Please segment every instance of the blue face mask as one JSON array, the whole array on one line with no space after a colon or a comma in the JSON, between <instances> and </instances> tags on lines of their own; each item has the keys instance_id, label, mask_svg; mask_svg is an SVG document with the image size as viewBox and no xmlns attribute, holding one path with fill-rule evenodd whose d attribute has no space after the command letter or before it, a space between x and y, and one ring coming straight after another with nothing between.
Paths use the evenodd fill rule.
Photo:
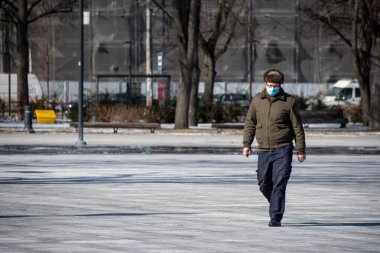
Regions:
<instances>
[{"instance_id":1,"label":"blue face mask","mask_svg":"<svg viewBox=\"0 0 380 253\"><path fill-rule=\"evenodd\" d=\"M274 96L278 94L280 90L280 88L278 87L266 87L266 89L267 93L271 96Z\"/></svg>"}]
</instances>

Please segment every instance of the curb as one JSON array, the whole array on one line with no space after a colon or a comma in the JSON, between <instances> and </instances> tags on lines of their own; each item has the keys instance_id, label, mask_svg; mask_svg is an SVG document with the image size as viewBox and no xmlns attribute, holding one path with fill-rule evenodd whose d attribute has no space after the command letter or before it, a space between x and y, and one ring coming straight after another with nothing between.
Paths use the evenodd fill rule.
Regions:
<instances>
[{"instance_id":1,"label":"curb","mask_svg":"<svg viewBox=\"0 0 380 253\"><path fill-rule=\"evenodd\" d=\"M74 146L76 145L69 146L29 145L0 145L0 155L32 154L54 155L61 154L219 154L240 155L242 151L242 147L199 147L177 146ZM327 155L380 155L380 147L350 147L332 146L330 147L309 147L306 154Z\"/></svg>"}]
</instances>

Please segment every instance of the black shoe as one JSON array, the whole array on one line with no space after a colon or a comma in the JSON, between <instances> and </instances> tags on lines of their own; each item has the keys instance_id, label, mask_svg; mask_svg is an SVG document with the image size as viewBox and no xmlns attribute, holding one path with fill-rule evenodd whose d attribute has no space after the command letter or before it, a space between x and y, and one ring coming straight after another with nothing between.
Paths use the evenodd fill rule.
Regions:
<instances>
[{"instance_id":1,"label":"black shoe","mask_svg":"<svg viewBox=\"0 0 380 253\"><path fill-rule=\"evenodd\" d=\"M269 227L281 227L281 223L282 222L278 221L272 219L268 224Z\"/></svg>"}]
</instances>

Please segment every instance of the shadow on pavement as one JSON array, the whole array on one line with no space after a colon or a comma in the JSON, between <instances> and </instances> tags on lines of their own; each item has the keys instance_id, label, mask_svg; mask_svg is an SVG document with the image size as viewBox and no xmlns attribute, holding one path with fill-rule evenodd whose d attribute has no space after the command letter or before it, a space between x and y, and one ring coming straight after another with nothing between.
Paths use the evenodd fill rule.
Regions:
<instances>
[{"instance_id":1,"label":"shadow on pavement","mask_svg":"<svg viewBox=\"0 0 380 253\"><path fill-rule=\"evenodd\" d=\"M380 226L380 222L350 222L346 223L342 222L340 223L332 222L334 223L324 222L306 222L304 223L287 223L286 226L307 227L310 226L331 227L334 226L358 226L369 227Z\"/></svg>"},{"instance_id":2,"label":"shadow on pavement","mask_svg":"<svg viewBox=\"0 0 380 253\"><path fill-rule=\"evenodd\" d=\"M60 215L0 215L0 219L7 219L28 218L46 218L51 217L49 218L60 217L107 217L128 216L140 216L161 215L188 215L197 214L195 213L96 213L92 214L80 214Z\"/></svg>"}]
</instances>

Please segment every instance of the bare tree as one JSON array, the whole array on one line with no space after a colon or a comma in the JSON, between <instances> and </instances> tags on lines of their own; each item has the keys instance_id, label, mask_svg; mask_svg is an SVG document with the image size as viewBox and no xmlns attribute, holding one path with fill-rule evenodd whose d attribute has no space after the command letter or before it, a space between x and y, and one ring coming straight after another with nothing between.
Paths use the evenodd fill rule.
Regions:
<instances>
[{"instance_id":1,"label":"bare tree","mask_svg":"<svg viewBox=\"0 0 380 253\"><path fill-rule=\"evenodd\" d=\"M369 126L369 129L380 129L380 111L378 106L380 101L380 82L378 79L380 64L380 2L375 0L348 0L332 1L318 0L318 7L306 8L304 10L312 19L317 20L322 23L324 27L332 31L336 34L351 48L353 64L354 69L359 82L362 96L361 102L362 110L363 123ZM344 10L350 10L345 12Z\"/></svg>"},{"instance_id":2,"label":"bare tree","mask_svg":"<svg viewBox=\"0 0 380 253\"><path fill-rule=\"evenodd\" d=\"M0 8L7 13L7 15L11 18L10 22L14 24L16 28L17 39L16 50L17 87L18 113L18 118L23 119L23 114L24 106L29 104L28 78L29 64L29 47L28 28L29 24L43 17L57 13L70 12L76 0L56 0L58 1L40 0L29 1L27 0L0 0Z\"/></svg>"},{"instance_id":3,"label":"bare tree","mask_svg":"<svg viewBox=\"0 0 380 253\"><path fill-rule=\"evenodd\" d=\"M200 21L200 10L201 4L200 0L179 1L173 0L173 3L175 7L174 22L177 33L177 39L179 46L179 51L181 71L181 80L179 89L179 93L177 97L177 102L175 120L175 128L188 128L189 124L189 113L191 93L192 88L194 85L198 85L199 76L198 50L199 25ZM194 90L198 90L195 87ZM189 3L182 3L187 2Z\"/></svg>"},{"instance_id":4,"label":"bare tree","mask_svg":"<svg viewBox=\"0 0 380 253\"><path fill-rule=\"evenodd\" d=\"M227 51L234 34L235 28L239 21L239 16L244 6L245 0L240 0L240 3L236 13L233 12L236 0L217 0L216 5L217 9L216 16L211 18L213 25L210 30L204 31L203 32L197 31L199 37L193 38L195 45L191 45L192 50L198 50L198 44L204 55L204 62L205 94L205 104L212 104L214 82L216 74L215 68L217 59ZM187 51L193 62L191 83L192 83L189 87L191 91L186 90L186 94L190 91L190 103L187 110L188 112L188 125L194 126L198 124L198 93L200 74L199 64L198 63L199 59L198 52ZM179 54L180 59L184 59L184 47L183 40L184 36L180 35L177 39L178 44L181 49ZM167 11L157 0L152 1L165 12L170 18L172 22L175 21L175 16ZM198 12L193 14L188 13L195 18L200 18L199 15L201 8L201 1L199 1ZM181 115L185 113L184 108L180 109L181 103L177 103L176 112L176 120L178 111L181 110L184 112L179 114ZM217 44L221 38L225 39L223 45ZM181 84L178 99L181 99L181 87L186 87ZM177 3L173 0L173 7L175 4L184 5L186 3ZM180 83L182 83L183 72L181 64L181 79ZM176 31L182 32L184 28L178 29L178 25ZM189 75L190 77L190 72L185 71ZM179 20L179 24L184 21ZM201 26L200 21L197 26ZM178 8L174 7L174 11ZM178 22L173 23L178 24Z\"/></svg>"},{"instance_id":5,"label":"bare tree","mask_svg":"<svg viewBox=\"0 0 380 253\"><path fill-rule=\"evenodd\" d=\"M211 31L201 31L200 36L200 47L202 50L204 57L203 61L205 65L203 69L205 86L204 97L204 104L212 104L213 98L214 81L217 74L215 70L217 59L224 54L227 50L233 37L236 26L239 21L239 16L243 9L246 0L240 0L239 9L234 14L233 10L236 0L219 0L216 2L217 10L215 17L211 17L213 24ZM222 45L218 44L218 43L222 37L226 37Z\"/></svg>"},{"instance_id":6,"label":"bare tree","mask_svg":"<svg viewBox=\"0 0 380 253\"><path fill-rule=\"evenodd\" d=\"M188 128L189 124L189 113L192 85L197 82L195 76L197 75L198 61L198 43L200 17L201 0L181 0L183 1L172 0L169 8L164 8L160 2L156 0L152 0L170 19L174 26L176 37L180 70L180 77L175 116L175 128Z\"/></svg>"},{"instance_id":7,"label":"bare tree","mask_svg":"<svg viewBox=\"0 0 380 253\"><path fill-rule=\"evenodd\" d=\"M40 63L37 70L34 70L34 72L39 72L46 81L47 89L47 103L50 98L50 83L53 65L53 50L54 50L53 46L54 44L52 40L50 29L50 25L55 22L54 18L48 17L35 22L37 26L37 28L31 28L36 37L31 40L30 47L34 50L39 52L36 55L35 60Z\"/></svg>"},{"instance_id":8,"label":"bare tree","mask_svg":"<svg viewBox=\"0 0 380 253\"><path fill-rule=\"evenodd\" d=\"M73 17L70 15L57 17L57 15L51 15L46 17L38 19L37 21L30 25L30 34L29 36L30 46L32 53L33 61L39 64L34 64L33 69L34 74L46 81L47 94L46 99L47 103L52 97L51 86L50 82L55 77L56 63L56 57L62 57L62 50L65 45L64 40L65 32L63 32L69 28L66 26L60 25L61 23L68 24L70 19Z\"/></svg>"}]
</instances>

